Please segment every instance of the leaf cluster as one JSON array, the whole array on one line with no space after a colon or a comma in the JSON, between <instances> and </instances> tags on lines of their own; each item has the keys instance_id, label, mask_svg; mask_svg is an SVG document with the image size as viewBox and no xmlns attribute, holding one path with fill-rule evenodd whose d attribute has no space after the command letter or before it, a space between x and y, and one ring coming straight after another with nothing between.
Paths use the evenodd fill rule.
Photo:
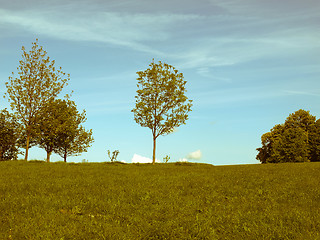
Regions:
<instances>
[{"instance_id":1,"label":"leaf cluster","mask_svg":"<svg viewBox=\"0 0 320 240\"><path fill-rule=\"evenodd\" d=\"M6 160L17 159L17 156L19 152L18 147L18 141L21 136L21 127L18 121L17 120L16 116L10 113L5 109L0 111L0 161Z\"/></svg>"},{"instance_id":2,"label":"leaf cluster","mask_svg":"<svg viewBox=\"0 0 320 240\"><path fill-rule=\"evenodd\" d=\"M262 135L261 139L262 147L257 148L258 153L256 158L262 163L300 162L320 161L320 120L313 116L307 111L300 109L294 113L290 114L285 123L276 125L268 132Z\"/></svg>"},{"instance_id":3,"label":"leaf cluster","mask_svg":"<svg viewBox=\"0 0 320 240\"><path fill-rule=\"evenodd\" d=\"M36 129L36 140L40 147L50 153L55 152L66 160L66 156L77 155L87 150L87 149L93 141L92 134L92 130L86 131L85 129L81 124L86 121L86 117L85 110L81 113L78 112L75 102L68 99L60 100L62 99L57 99L50 102L42 108L39 115L40 117L35 129Z\"/></svg>"}]
</instances>

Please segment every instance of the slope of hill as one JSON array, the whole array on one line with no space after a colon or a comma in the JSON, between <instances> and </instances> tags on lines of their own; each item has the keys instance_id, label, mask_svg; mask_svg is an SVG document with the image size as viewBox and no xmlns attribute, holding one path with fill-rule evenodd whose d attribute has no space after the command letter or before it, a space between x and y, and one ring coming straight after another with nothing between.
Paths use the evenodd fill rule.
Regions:
<instances>
[{"instance_id":1,"label":"slope of hill","mask_svg":"<svg viewBox=\"0 0 320 240\"><path fill-rule=\"evenodd\" d=\"M320 163L220 166L201 164L159 164L155 165L90 163L75 164L11 161L13 162L0 162L0 239L320 239L319 229L320 223Z\"/></svg>"}]
</instances>

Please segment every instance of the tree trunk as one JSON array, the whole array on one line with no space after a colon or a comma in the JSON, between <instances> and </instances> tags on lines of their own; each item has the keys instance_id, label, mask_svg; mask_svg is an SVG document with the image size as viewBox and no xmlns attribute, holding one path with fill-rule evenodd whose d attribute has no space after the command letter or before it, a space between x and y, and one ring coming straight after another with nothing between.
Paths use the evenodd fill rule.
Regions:
<instances>
[{"instance_id":1,"label":"tree trunk","mask_svg":"<svg viewBox=\"0 0 320 240\"><path fill-rule=\"evenodd\" d=\"M153 136L153 157L152 164L155 165L156 153L156 138L157 137Z\"/></svg>"},{"instance_id":2,"label":"tree trunk","mask_svg":"<svg viewBox=\"0 0 320 240\"><path fill-rule=\"evenodd\" d=\"M26 144L25 159L23 160L28 161L28 152L29 148L30 134L28 129L27 132L27 139Z\"/></svg>"},{"instance_id":3,"label":"tree trunk","mask_svg":"<svg viewBox=\"0 0 320 240\"><path fill-rule=\"evenodd\" d=\"M67 151L65 149L64 156L64 162L66 162L67 156Z\"/></svg>"},{"instance_id":4,"label":"tree trunk","mask_svg":"<svg viewBox=\"0 0 320 240\"><path fill-rule=\"evenodd\" d=\"M47 162L49 163L50 162L50 158L52 151L48 150L50 151L47 151Z\"/></svg>"}]
</instances>

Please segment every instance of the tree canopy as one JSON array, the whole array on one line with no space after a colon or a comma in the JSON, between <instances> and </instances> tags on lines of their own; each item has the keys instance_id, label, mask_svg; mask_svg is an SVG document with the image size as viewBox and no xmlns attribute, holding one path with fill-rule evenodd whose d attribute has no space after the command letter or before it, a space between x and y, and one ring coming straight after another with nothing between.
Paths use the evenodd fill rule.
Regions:
<instances>
[{"instance_id":1,"label":"tree canopy","mask_svg":"<svg viewBox=\"0 0 320 240\"><path fill-rule=\"evenodd\" d=\"M137 86L138 88L136 97L136 106L132 111L134 114L134 120L143 127L147 127L151 129L153 137L153 164L155 164L156 139L161 135L165 135L170 133L177 127L185 123L188 118L188 112L191 111L192 104L192 100L189 100L185 94L186 90L186 82L184 79L183 74L178 72L173 66L161 62L157 63L153 61L148 69L144 71L138 71L138 82Z\"/></svg>"},{"instance_id":2,"label":"tree canopy","mask_svg":"<svg viewBox=\"0 0 320 240\"><path fill-rule=\"evenodd\" d=\"M19 152L17 143L19 139L20 135L20 125L14 115L9 113L6 109L0 111L0 161L7 160L16 159Z\"/></svg>"},{"instance_id":3,"label":"tree canopy","mask_svg":"<svg viewBox=\"0 0 320 240\"><path fill-rule=\"evenodd\" d=\"M86 152L90 145L94 140L92 136L92 131L91 129L87 131L81 124L86 121L86 114L84 109L82 113L78 112L75 102L68 99L64 100L58 99L49 103L46 108L43 108L44 120L40 122L40 126L39 131L43 133L38 135L42 137L39 140L40 147L44 148L50 156L52 151L61 156L66 163L67 156L78 155L83 152ZM46 112L49 116L45 117Z\"/></svg>"},{"instance_id":4,"label":"tree canopy","mask_svg":"<svg viewBox=\"0 0 320 240\"><path fill-rule=\"evenodd\" d=\"M47 155L47 162L51 161L50 160L50 156L52 152L60 152L60 148L65 146L64 145L67 140L70 144L78 138L77 134L83 134L80 126L78 126L86 120L85 112L79 113L74 102L68 99L63 100L57 99L47 103L41 110L39 115L39 119L36 124L36 135L35 139L40 148L46 149ZM78 142L72 144L83 144ZM83 152L78 150L78 152L73 152L75 153Z\"/></svg>"},{"instance_id":5,"label":"tree canopy","mask_svg":"<svg viewBox=\"0 0 320 240\"><path fill-rule=\"evenodd\" d=\"M284 124L275 125L270 131L262 135L261 139L262 147L257 148L258 153L256 158L262 163L300 162L320 161L320 121L318 120L307 111L301 109L289 115Z\"/></svg>"},{"instance_id":6,"label":"tree canopy","mask_svg":"<svg viewBox=\"0 0 320 240\"><path fill-rule=\"evenodd\" d=\"M57 69L55 67L55 60L51 61L43 47L38 45L38 40L32 43L32 48L28 53L24 47L22 47L22 60L19 61L18 76L14 78L14 72L6 84L7 91L6 96L10 103L12 110L16 112L18 119L22 122L26 136L26 141L25 148L26 146L25 161L28 157L29 141L35 130L34 127L39 118L40 111L46 104L54 99L62 90L70 78L70 76L62 71L61 67Z\"/></svg>"}]
</instances>

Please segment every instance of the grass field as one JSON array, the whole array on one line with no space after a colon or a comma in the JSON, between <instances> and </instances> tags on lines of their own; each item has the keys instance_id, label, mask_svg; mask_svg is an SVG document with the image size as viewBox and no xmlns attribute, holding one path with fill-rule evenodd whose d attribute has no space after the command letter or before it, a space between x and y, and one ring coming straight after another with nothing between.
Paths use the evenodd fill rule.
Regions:
<instances>
[{"instance_id":1,"label":"grass field","mask_svg":"<svg viewBox=\"0 0 320 240\"><path fill-rule=\"evenodd\" d=\"M320 163L220 166L201 164L187 164L177 165L173 163L152 165L134 164L83 163L79 164L49 163L13 161L0 163L0 239L176 239L320 239Z\"/></svg>"}]
</instances>

